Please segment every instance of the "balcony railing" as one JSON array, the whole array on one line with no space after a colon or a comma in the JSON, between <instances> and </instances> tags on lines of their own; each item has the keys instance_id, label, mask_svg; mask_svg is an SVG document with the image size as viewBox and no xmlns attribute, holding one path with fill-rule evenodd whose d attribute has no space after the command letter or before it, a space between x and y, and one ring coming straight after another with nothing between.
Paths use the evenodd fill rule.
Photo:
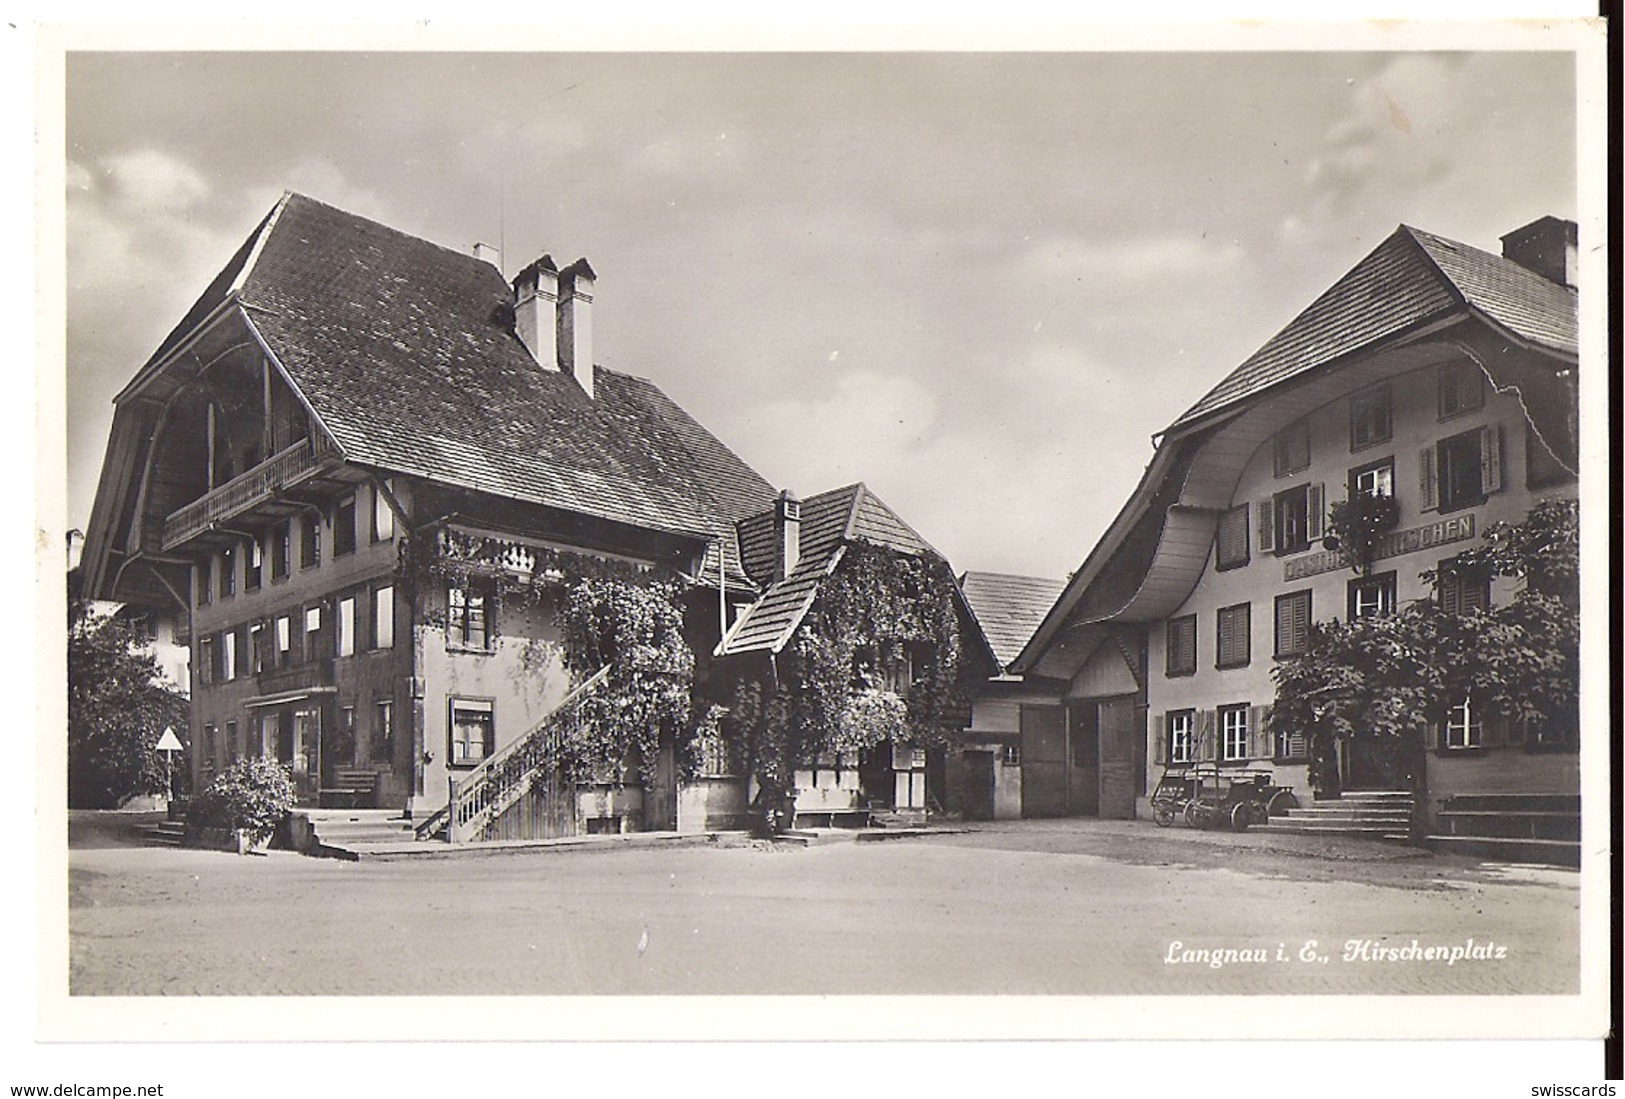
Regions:
<instances>
[{"instance_id":1,"label":"balcony railing","mask_svg":"<svg viewBox=\"0 0 1625 1099\"><path fill-rule=\"evenodd\" d=\"M168 516L163 525L163 549L170 550L214 526L247 511L277 491L294 483L313 472L336 452L324 437L304 438Z\"/></svg>"},{"instance_id":2,"label":"balcony railing","mask_svg":"<svg viewBox=\"0 0 1625 1099\"><path fill-rule=\"evenodd\" d=\"M260 695L273 695L315 688L332 686L334 682L334 668L332 659L324 658L259 673L256 678L256 689Z\"/></svg>"}]
</instances>

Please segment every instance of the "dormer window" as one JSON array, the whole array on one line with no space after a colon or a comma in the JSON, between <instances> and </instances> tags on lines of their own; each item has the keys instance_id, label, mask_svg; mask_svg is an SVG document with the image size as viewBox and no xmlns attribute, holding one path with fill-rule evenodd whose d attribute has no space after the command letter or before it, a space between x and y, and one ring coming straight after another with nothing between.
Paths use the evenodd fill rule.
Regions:
<instances>
[{"instance_id":1,"label":"dormer window","mask_svg":"<svg viewBox=\"0 0 1625 1099\"><path fill-rule=\"evenodd\" d=\"M1310 447L1309 424L1306 417L1280 431L1274 438L1274 476L1285 477L1307 468L1310 463Z\"/></svg>"}]
</instances>

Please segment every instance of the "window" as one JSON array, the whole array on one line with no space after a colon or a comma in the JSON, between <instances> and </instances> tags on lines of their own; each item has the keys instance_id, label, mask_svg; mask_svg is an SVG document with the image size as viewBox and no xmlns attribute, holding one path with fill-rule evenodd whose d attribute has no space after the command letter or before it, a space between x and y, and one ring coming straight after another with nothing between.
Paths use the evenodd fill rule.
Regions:
<instances>
[{"instance_id":1,"label":"window","mask_svg":"<svg viewBox=\"0 0 1625 1099\"><path fill-rule=\"evenodd\" d=\"M1324 524L1324 485L1318 483L1301 486L1278 493L1259 510L1269 512L1268 520L1261 513L1259 527L1261 551L1272 551L1279 555L1300 552L1322 536Z\"/></svg>"},{"instance_id":2,"label":"window","mask_svg":"<svg viewBox=\"0 0 1625 1099\"><path fill-rule=\"evenodd\" d=\"M332 544L334 558L352 554L356 548L356 498L352 495L339 502L334 510Z\"/></svg>"},{"instance_id":3,"label":"window","mask_svg":"<svg viewBox=\"0 0 1625 1099\"><path fill-rule=\"evenodd\" d=\"M302 518L300 524L300 565L302 569L316 567L320 562L320 521L318 517L307 512Z\"/></svg>"},{"instance_id":4,"label":"window","mask_svg":"<svg viewBox=\"0 0 1625 1099\"><path fill-rule=\"evenodd\" d=\"M1498 491L1502 488L1500 435L1498 425L1488 425L1440 440L1435 446L1421 451L1421 473L1424 510L1435 508L1446 511L1481 503L1487 494Z\"/></svg>"},{"instance_id":5,"label":"window","mask_svg":"<svg viewBox=\"0 0 1625 1099\"><path fill-rule=\"evenodd\" d=\"M271 529L270 538L271 560L271 577L273 581L285 579L290 575L290 548L291 532L289 523L285 522Z\"/></svg>"},{"instance_id":6,"label":"window","mask_svg":"<svg viewBox=\"0 0 1625 1099\"><path fill-rule=\"evenodd\" d=\"M202 769L207 773L211 773L215 770L217 733L216 725L206 723L203 728L202 742Z\"/></svg>"},{"instance_id":7,"label":"window","mask_svg":"<svg viewBox=\"0 0 1625 1099\"><path fill-rule=\"evenodd\" d=\"M1281 763L1306 761L1308 757L1308 738L1305 733L1278 727L1273 730L1273 757L1275 762Z\"/></svg>"},{"instance_id":8,"label":"window","mask_svg":"<svg viewBox=\"0 0 1625 1099\"><path fill-rule=\"evenodd\" d=\"M1021 760L1021 751L1019 743L1007 743L1002 746L1002 762L1008 766L1020 766Z\"/></svg>"},{"instance_id":9,"label":"window","mask_svg":"<svg viewBox=\"0 0 1625 1099\"><path fill-rule=\"evenodd\" d=\"M1312 592L1306 589L1276 597L1275 603L1275 656L1286 657L1299 655L1305 652L1308 646L1309 627L1312 620Z\"/></svg>"},{"instance_id":10,"label":"window","mask_svg":"<svg viewBox=\"0 0 1625 1099\"><path fill-rule=\"evenodd\" d=\"M1482 746L1482 728L1480 719L1468 697L1450 707L1446 714L1445 733L1442 746L1446 749L1453 750L1477 749Z\"/></svg>"},{"instance_id":11,"label":"window","mask_svg":"<svg viewBox=\"0 0 1625 1099\"><path fill-rule=\"evenodd\" d=\"M235 720L226 722L226 742L234 757L240 758L243 753L239 747L238 738L238 724Z\"/></svg>"},{"instance_id":12,"label":"window","mask_svg":"<svg viewBox=\"0 0 1625 1099\"><path fill-rule=\"evenodd\" d=\"M905 643L887 662L886 667L881 670L881 684L884 689L900 696L906 697L913 683L915 675L914 654Z\"/></svg>"},{"instance_id":13,"label":"window","mask_svg":"<svg viewBox=\"0 0 1625 1099\"><path fill-rule=\"evenodd\" d=\"M384 649L393 647L394 629L393 585L378 587L373 593L373 648Z\"/></svg>"},{"instance_id":14,"label":"window","mask_svg":"<svg viewBox=\"0 0 1625 1099\"><path fill-rule=\"evenodd\" d=\"M236 559L235 549L230 546L222 550L220 557L221 566L218 577L218 593L223 598L228 598L234 595L235 585Z\"/></svg>"},{"instance_id":15,"label":"window","mask_svg":"<svg viewBox=\"0 0 1625 1099\"><path fill-rule=\"evenodd\" d=\"M248 627L249 644L249 652L252 662L253 673L257 674L267 670L268 664L265 648L265 634L263 622L255 622Z\"/></svg>"},{"instance_id":16,"label":"window","mask_svg":"<svg viewBox=\"0 0 1625 1099\"><path fill-rule=\"evenodd\" d=\"M1195 760L1195 710L1169 711L1167 718L1167 758L1169 765L1188 764Z\"/></svg>"},{"instance_id":17,"label":"window","mask_svg":"<svg viewBox=\"0 0 1625 1099\"><path fill-rule=\"evenodd\" d=\"M1349 620L1393 614L1396 604L1396 573L1391 571L1373 576L1356 578L1348 583L1348 607L1347 612Z\"/></svg>"},{"instance_id":18,"label":"window","mask_svg":"<svg viewBox=\"0 0 1625 1099\"><path fill-rule=\"evenodd\" d=\"M1217 616L1217 652L1216 667L1223 669L1247 665L1250 659L1250 603L1243 603L1219 609Z\"/></svg>"},{"instance_id":19,"label":"window","mask_svg":"<svg viewBox=\"0 0 1625 1099\"><path fill-rule=\"evenodd\" d=\"M242 635L239 630L231 630L222 634L221 641L221 681L230 681L236 679L239 655L239 647Z\"/></svg>"},{"instance_id":20,"label":"window","mask_svg":"<svg viewBox=\"0 0 1625 1099\"><path fill-rule=\"evenodd\" d=\"M194 586L196 593L196 604L201 607L211 604L213 591L212 558L202 561L194 567Z\"/></svg>"},{"instance_id":21,"label":"window","mask_svg":"<svg viewBox=\"0 0 1625 1099\"><path fill-rule=\"evenodd\" d=\"M1393 477L1393 459L1391 457L1350 471L1348 492L1351 498L1358 495L1393 498L1394 494Z\"/></svg>"},{"instance_id":22,"label":"window","mask_svg":"<svg viewBox=\"0 0 1625 1099\"><path fill-rule=\"evenodd\" d=\"M379 700L375 704L372 757L378 760L391 760L393 756L394 741L393 734L393 705L391 700Z\"/></svg>"},{"instance_id":23,"label":"window","mask_svg":"<svg viewBox=\"0 0 1625 1099\"><path fill-rule=\"evenodd\" d=\"M355 598L352 596L341 599L338 604L335 656L342 657L353 655L355 648Z\"/></svg>"},{"instance_id":24,"label":"window","mask_svg":"<svg viewBox=\"0 0 1625 1099\"><path fill-rule=\"evenodd\" d=\"M245 591L253 591L259 589L261 585L262 565L262 548L260 540L256 537L248 540L245 549L245 566L244 585Z\"/></svg>"},{"instance_id":25,"label":"window","mask_svg":"<svg viewBox=\"0 0 1625 1099\"><path fill-rule=\"evenodd\" d=\"M339 718L336 742L332 747L335 761L353 763L355 759L356 737L356 711L354 706L342 706L339 711Z\"/></svg>"},{"instance_id":26,"label":"window","mask_svg":"<svg viewBox=\"0 0 1625 1099\"><path fill-rule=\"evenodd\" d=\"M1476 365L1467 361L1457 361L1440 366L1438 378L1438 400L1439 416L1441 420L1482 407L1484 399L1483 386L1483 373Z\"/></svg>"},{"instance_id":27,"label":"window","mask_svg":"<svg viewBox=\"0 0 1625 1099\"><path fill-rule=\"evenodd\" d=\"M319 644L322 619L322 612L319 606L307 607L304 613L304 660L317 660L321 654Z\"/></svg>"},{"instance_id":28,"label":"window","mask_svg":"<svg viewBox=\"0 0 1625 1099\"><path fill-rule=\"evenodd\" d=\"M1274 439L1274 473L1276 477L1284 477L1307 468L1310 462L1310 447L1309 424L1307 417L1291 425L1277 434Z\"/></svg>"},{"instance_id":29,"label":"window","mask_svg":"<svg viewBox=\"0 0 1625 1099\"><path fill-rule=\"evenodd\" d=\"M386 480L383 487L375 486L373 492L372 541L377 542L386 541L394 537L394 513L384 493L391 482Z\"/></svg>"},{"instance_id":30,"label":"window","mask_svg":"<svg viewBox=\"0 0 1625 1099\"><path fill-rule=\"evenodd\" d=\"M1168 620L1167 624L1166 645L1166 675L1170 677L1195 674L1196 666L1196 647L1197 635L1195 614Z\"/></svg>"},{"instance_id":31,"label":"window","mask_svg":"<svg viewBox=\"0 0 1625 1099\"><path fill-rule=\"evenodd\" d=\"M471 585L466 587L454 585L448 589L447 644L455 647L482 650L488 648L490 640L489 617L489 594L485 588Z\"/></svg>"},{"instance_id":32,"label":"window","mask_svg":"<svg viewBox=\"0 0 1625 1099\"><path fill-rule=\"evenodd\" d=\"M1216 568L1222 570L1246 565L1249 561L1249 506L1244 503L1224 512L1219 521L1216 539Z\"/></svg>"},{"instance_id":33,"label":"window","mask_svg":"<svg viewBox=\"0 0 1625 1099\"><path fill-rule=\"evenodd\" d=\"M285 667L290 663L292 639L291 632L291 618L285 615L277 618L274 627L275 661L277 667Z\"/></svg>"},{"instance_id":34,"label":"window","mask_svg":"<svg viewBox=\"0 0 1625 1099\"><path fill-rule=\"evenodd\" d=\"M1220 739L1220 761L1225 762L1245 761L1248 757L1249 729L1249 706L1245 703L1218 707Z\"/></svg>"},{"instance_id":35,"label":"window","mask_svg":"<svg viewBox=\"0 0 1625 1099\"><path fill-rule=\"evenodd\" d=\"M216 665L216 641L212 635L199 638L198 675L199 682L204 685L212 683L215 677Z\"/></svg>"},{"instance_id":36,"label":"window","mask_svg":"<svg viewBox=\"0 0 1625 1099\"><path fill-rule=\"evenodd\" d=\"M1382 384L1356 394L1350 400L1350 450L1355 451L1390 440L1392 435L1391 392L1388 385Z\"/></svg>"},{"instance_id":37,"label":"window","mask_svg":"<svg viewBox=\"0 0 1625 1099\"><path fill-rule=\"evenodd\" d=\"M491 702L462 699L452 699L450 703L451 713L450 749L449 758L451 766L474 766L494 752L494 726Z\"/></svg>"},{"instance_id":38,"label":"window","mask_svg":"<svg viewBox=\"0 0 1625 1099\"><path fill-rule=\"evenodd\" d=\"M1453 561L1440 562L1435 582L1437 594L1441 609L1447 614L1462 615L1486 609L1491 605L1490 586L1490 577L1487 570L1456 565Z\"/></svg>"}]
</instances>

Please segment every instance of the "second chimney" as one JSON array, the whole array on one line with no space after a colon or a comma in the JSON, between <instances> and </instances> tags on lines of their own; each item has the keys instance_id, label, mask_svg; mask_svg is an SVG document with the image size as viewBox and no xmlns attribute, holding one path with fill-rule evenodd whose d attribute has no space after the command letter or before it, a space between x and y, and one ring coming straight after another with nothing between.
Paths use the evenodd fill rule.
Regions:
<instances>
[{"instance_id":1,"label":"second chimney","mask_svg":"<svg viewBox=\"0 0 1625 1099\"><path fill-rule=\"evenodd\" d=\"M1546 216L1501 237L1502 256L1550 280L1570 287L1574 287L1578 254L1576 223L1551 216Z\"/></svg>"},{"instance_id":2,"label":"second chimney","mask_svg":"<svg viewBox=\"0 0 1625 1099\"><path fill-rule=\"evenodd\" d=\"M517 274L513 282L515 301L515 331L522 343L542 368L555 371L560 368L557 345L559 283L560 277L551 256L544 255Z\"/></svg>"},{"instance_id":3,"label":"second chimney","mask_svg":"<svg viewBox=\"0 0 1625 1099\"><path fill-rule=\"evenodd\" d=\"M585 258L580 258L558 273L558 300L557 333L558 361L564 371L571 373L589 398L594 396L593 350L591 312L596 276Z\"/></svg>"},{"instance_id":4,"label":"second chimney","mask_svg":"<svg viewBox=\"0 0 1625 1099\"><path fill-rule=\"evenodd\" d=\"M775 551L775 580L782 580L793 572L799 560L800 550L800 501L787 489L781 491L775 504L774 517Z\"/></svg>"}]
</instances>

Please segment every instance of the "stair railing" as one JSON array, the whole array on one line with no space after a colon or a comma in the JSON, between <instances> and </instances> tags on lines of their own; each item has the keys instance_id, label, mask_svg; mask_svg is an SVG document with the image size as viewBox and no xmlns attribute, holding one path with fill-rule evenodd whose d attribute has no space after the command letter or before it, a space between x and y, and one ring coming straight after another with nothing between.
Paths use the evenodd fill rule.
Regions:
<instances>
[{"instance_id":1,"label":"stair railing","mask_svg":"<svg viewBox=\"0 0 1625 1099\"><path fill-rule=\"evenodd\" d=\"M607 679L612 666L606 665L573 690L531 730L501 750L488 757L466 775L449 779L447 839L454 844L479 840L489 825L530 789L536 775L559 758L558 749L569 728L568 723L580 709L585 699ZM530 766L519 768L506 765L517 755L533 751L537 754Z\"/></svg>"}]
</instances>

